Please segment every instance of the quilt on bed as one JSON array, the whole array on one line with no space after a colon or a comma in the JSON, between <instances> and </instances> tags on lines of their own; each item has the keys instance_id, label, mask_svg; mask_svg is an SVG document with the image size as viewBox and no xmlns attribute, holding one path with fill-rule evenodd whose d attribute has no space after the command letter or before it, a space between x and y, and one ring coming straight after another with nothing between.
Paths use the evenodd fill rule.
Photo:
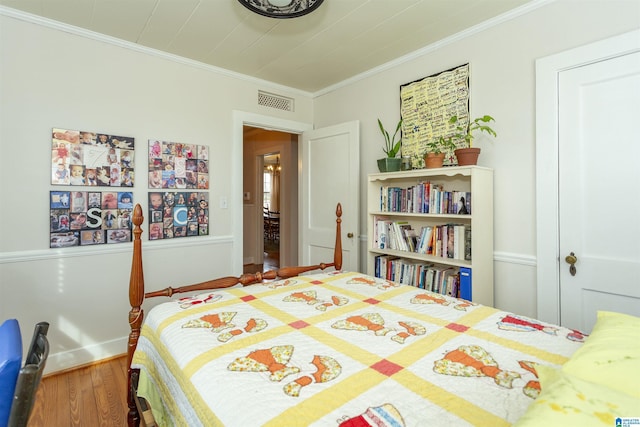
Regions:
<instances>
[{"instance_id":1,"label":"quilt on bed","mask_svg":"<svg viewBox=\"0 0 640 427\"><path fill-rule=\"evenodd\" d=\"M517 420L540 391L534 364L558 366L564 363L586 338L579 332L490 308L357 273L335 272L305 276L246 287L212 291L156 306L147 314L132 366L142 369L161 394L166 409L175 425L266 426L388 426L456 425L508 426Z\"/></svg>"}]
</instances>

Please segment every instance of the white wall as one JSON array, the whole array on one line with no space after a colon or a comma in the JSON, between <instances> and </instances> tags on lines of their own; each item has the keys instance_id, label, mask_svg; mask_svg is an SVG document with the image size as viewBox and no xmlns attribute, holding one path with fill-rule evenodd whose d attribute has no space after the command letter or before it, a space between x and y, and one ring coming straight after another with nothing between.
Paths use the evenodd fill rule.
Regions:
<instances>
[{"instance_id":1,"label":"white wall","mask_svg":"<svg viewBox=\"0 0 640 427\"><path fill-rule=\"evenodd\" d=\"M472 116L489 114L496 118L497 139L493 141L477 138L475 144L483 149L478 163L495 169L494 193L495 197L495 305L499 308L535 317L536 311L535 122L535 59L640 27L640 1L578 1L560 0L542 6L483 30L473 31L424 49L424 55L418 56L314 99L314 122L317 127L358 119L361 124L361 169L363 173L361 192L361 234L366 236L366 185L364 174L377 172L376 159L384 156L381 149L383 141L375 120L379 117L388 128L400 118L399 87L403 84L466 63L470 63L470 108ZM366 241L361 259L365 260Z\"/></svg>"},{"instance_id":2,"label":"white wall","mask_svg":"<svg viewBox=\"0 0 640 427\"><path fill-rule=\"evenodd\" d=\"M135 137L138 145L136 171L145 171L147 158L140 156L149 138L209 145L218 158L211 165L211 223L210 237L145 243L145 278L154 288L200 281L242 268L242 236L234 232L242 207L242 182L230 183L234 165L241 166L241 159L232 158L230 146L237 130L232 127L234 110L325 126L353 120L361 121L361 168L362 172L361 235L366 235L366 192L364 175L375 171L375 160L383 155L376 117L393 124L399 117L399 85L466 62L471 62L471 112L476 115L490 113L497 118L498 139L494 142L478 141L483 150L479 164L495 168L495 212L496 306L522 314L535 315L535 168L534 59L640 27L639 1L579 1L560 0L469 37L426 50L424 55L316 98L250 79L244 79L166 56L152 54L95 39L69 29L61 30L0 13L0 319L16 317L28 332L37 321L49 320L52 346L48 372L122 353L126 349L130 244L59 250L48 249L48 191L63 188L49 185L50 137L51 127L92 129ZM289 113L256 106L258 88L295 98L296 113ZM146 177L137 176L134 197L146 208ZM230 209L219 209L218 198L227 196Z\"/></svg>"},{"instance_id":3,"label":"white wall","mask_svg":"<svg viewBox=\"0 0 640 427\"><path fill-rule=\"evenodd\" d=\"M92 130L134 137L136 146L134 199L147 209L146 149L148 138L209 145L212 158L210 168L210 236L145 243L145 277L152 289L187 284L241 271L242 236L234 233L237 221L241 220L242 192L241 171L234 170L234 163L241 167L241 159L232 159L234 110L301 122L312 122L312 100L310 95L183 61L118 45L72 29L64 31L0 12L0 201L0 320L13 317L19 320L25 337L29 337L36 322L43 320L51 322L49 333L52 347L47 370L52 371L126 352L128 291L132 244L106 245L84 248L49 249L48 191L69 188L50 185L50 159L51 129L55 127ZM258 89L295 98L296 112L292 113L258 106ZM220 209L220 197L228 198L229 209ZM239 176L239 182L231 179L232 174Z\"/></svg>"}]
</instances>

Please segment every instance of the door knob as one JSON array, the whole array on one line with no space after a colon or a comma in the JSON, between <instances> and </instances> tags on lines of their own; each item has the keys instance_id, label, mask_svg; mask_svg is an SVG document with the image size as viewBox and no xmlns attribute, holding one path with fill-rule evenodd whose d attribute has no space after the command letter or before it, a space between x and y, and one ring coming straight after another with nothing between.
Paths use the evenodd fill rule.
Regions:
<instances>
[{"instance_id":1,"label":"door knob","mask_svg":"<svg viewBox=\"0 0 640 427\"><path fill-rule=\"evenodd\" d=\"M572 276L575 276L576 272L575 262L576 263L577 262L577 258L574 253L575 252L570 252L570 254L565 257L565 261L570 265L569 271Z\"/></svg>"},{"instance_id":2,"label":"door knob","mask_svg":"<svg viewBox=\"0 0 640 427\"><path fill-rule=\"evenodd\" d=\"M350 232L350 233L347 234L348 239L349 238L353 238L354 236L354 234Z\"/></svg>"}]
</instances>

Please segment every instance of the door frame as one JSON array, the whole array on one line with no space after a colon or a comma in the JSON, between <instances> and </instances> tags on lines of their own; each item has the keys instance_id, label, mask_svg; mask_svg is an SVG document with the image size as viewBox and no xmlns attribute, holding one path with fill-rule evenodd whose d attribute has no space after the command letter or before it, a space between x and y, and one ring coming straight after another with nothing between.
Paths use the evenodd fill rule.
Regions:
<instances>
[{"instance_id":1,"label":"door frame","mask_svg":"<svg viewBox=\"0 0 640 427\"><path fill-rule=\"evenodd\" d=\"M560 324L560 239L558 202L559 196L559 130L558 116L559 74L564 71L635 52L640 50L640 30L635 30L630 32L536 60L536 199L537 253L537 318L548 323Z\"/></svg>"},{"instance_id":2,"label":"door frame","mask_svg":"<svg viewBox=\"0 0 640 427\"><path fill-rule=\"evenodd\" d=\"M232 235L235 236L232 252L232 274L238 276L243 273L243 226L244 222L243 209L243 126L249 126L271 130L276 130L293 134L301 134L306 131L313 129L313 124L288 120L270 116L234 110L232 116L233 136L231 178L231 188L230 205L233 213L237 211L238 215L232 215Z\"/></svg>"}]
</instances>

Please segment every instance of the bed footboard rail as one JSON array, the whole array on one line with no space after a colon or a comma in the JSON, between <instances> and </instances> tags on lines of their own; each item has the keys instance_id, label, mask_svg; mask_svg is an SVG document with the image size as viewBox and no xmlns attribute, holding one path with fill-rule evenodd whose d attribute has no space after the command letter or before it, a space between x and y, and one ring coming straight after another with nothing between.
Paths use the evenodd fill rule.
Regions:
<instances>
[{"instance_id":1,"label":"bed footboard rail","mask_svg":"<svg viewBox=\"0 0 640 427\"><path fill-rule=\"evenodd\" d=\"M247 286L252 284L261 283L265 280L269 280L284 279L296 276L306 272L317 270L323 270L327 268L333 267L337 270L342 269L341 215L342 217L342 208L339 202L336 208L336 239L334 247L334 263L322 263L306 266L284 267L274 270L270 270L265 272L247 273L237 277L231 276L219 278L195 284L175 288L171 287L156 291L145 293L143 297L148 298L161 296L170 297L174 294L225 288L231 287L239 284L243 286Z\"/></svg>"}]
</instances>

